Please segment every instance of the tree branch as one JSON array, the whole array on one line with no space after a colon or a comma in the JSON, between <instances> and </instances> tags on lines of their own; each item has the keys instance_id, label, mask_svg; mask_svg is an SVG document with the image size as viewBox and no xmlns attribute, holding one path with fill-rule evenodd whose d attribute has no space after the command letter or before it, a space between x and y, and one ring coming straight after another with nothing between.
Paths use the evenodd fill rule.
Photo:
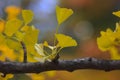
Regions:
<instances>
[{"instance_id":1,"label":"tree branch","mask_svg":"<svg viewBox=\"0 0 120 80\"><path fill-rule=\"evenodd\" d=\"M34 63L29 63L28 61L28 63L12 62L0 62L0 72L8 74L9 73L17 74L18 73L38 73L46 71L57 70L64 70L72 72L72 71L80 69L93 69L100 70L109 71L116 70L120 70L120 60L103 60L92 58L78 58L80 59L68 60L58 60L58 63L57 64L53 62L48 62L42 63L38 62Z\"/></svg>"}]
</instances>

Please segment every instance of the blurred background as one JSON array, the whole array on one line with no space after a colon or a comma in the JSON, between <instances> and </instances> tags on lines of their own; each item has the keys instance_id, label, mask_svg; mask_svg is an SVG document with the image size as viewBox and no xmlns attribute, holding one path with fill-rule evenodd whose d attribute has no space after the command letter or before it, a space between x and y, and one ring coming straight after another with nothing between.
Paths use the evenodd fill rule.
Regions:
<instances>
[{"instance_id":1,"label":"blurred background","mask_svg":"<svg viewBox=\"0 0 120 80\"><path fill-rule=\"evenodd\" d=\"M48 41L51 45L53 44L54 34L56 29L57 23L55 9L56 5L58 5L62 7L71 8L74 12L74 14L66 21L60 26L59 32L71 36L78 41L78 46L76 47L66 48L60 52L61 58L62 59L71 59L85 57L94 57L102 59L110 59L110 55L108 53L104 52L105 53L102 52L97 48L96 39L100 34L101 29L102 30L106 30L109 27L113 29L115 28L115 23L119 21L119 20L116 16L112 15L112 12L120 10L120 0L0 0L0 17L5 19L6 15L4 11L5 7L13 5L21 8L22 9L29 9L33 11L35 15L34 18L34 19L31 24L35 25L36 27L40 29L40 31L39 42L43 42L44 40ZM62 71L54 72L51 74L50 75L46 75L46 73L41 73L40 76L43 75L46 77L41 77L37 79L32 79L35 80L120 80L120 75L119 77L120 71L114 71L108 72L93 70L77 70L79 71L70 72ZM23 75L16 75L12 80L31 80L31 79L26 77Z\"/></svg>"}]
</instances>

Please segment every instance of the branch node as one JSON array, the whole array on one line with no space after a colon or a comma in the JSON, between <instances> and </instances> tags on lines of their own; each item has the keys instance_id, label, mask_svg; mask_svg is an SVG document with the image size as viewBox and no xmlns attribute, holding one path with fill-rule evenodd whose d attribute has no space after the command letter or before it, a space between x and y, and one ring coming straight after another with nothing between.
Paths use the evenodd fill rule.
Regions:
<instances>
[{"instance_id":1,"label":"branch node","mask_svg":"<svg viewBox=\"0 0 120 80\"><path fill-rule=\"evenodd\" d=\"M88 61L91 62L92 62L92 58L88 58Z\"/></svg>"},{"instance_id":2,"label":"branch node","mask_svg":"<svg viewBox=\"0 0 120 80\"><path fill-rule=\"evenodd\" d=\"M58 60L60 57L58 53L56 56L52 61L53 63L58 64Z\"/></svg>"}]
</instances>

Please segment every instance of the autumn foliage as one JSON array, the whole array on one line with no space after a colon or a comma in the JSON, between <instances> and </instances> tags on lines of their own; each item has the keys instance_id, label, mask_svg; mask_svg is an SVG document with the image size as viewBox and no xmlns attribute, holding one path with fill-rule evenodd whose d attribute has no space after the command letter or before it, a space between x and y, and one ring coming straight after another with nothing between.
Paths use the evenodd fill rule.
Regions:
<instances>
[{"instance_id":1,"label":"autumn foliage","mask_svg":"<svg viewBox=\"0 0 120 80\"><path fill-rule=\"evenodd\" d=\"M26 57L27 61L25 62L40 62L51 61L55 59L58 55L60 50L66 47L68 47L77 46L77 42L71 37L57 32L60 26L60 24L64 22L67 18L73 14L73 11L70 9L64 8L60 8L58 5L56 8L56 13L57 17L58 25L56 29L55 37L53 42L55 43L52 45L48 45L50 44L46 41L45 41L42 43L37 43L38 41L38 35L40 31L36 28L35 27L34 25L30 25L31 21L33 20L34 14L31 10L23 10L17 7L14 6L10 6L6 8L5 11L6 12L8 17L7 16L6 20L1 19L0 22L0 49L1 53L0 58L1 61L13 61L24 62L24 54L26 49L27 56ZM34 80L38 80L39 79L44 80L44 77L36 74L29 74L30 78ZM6 80L9 78L11 78L14 76L11 74L9 74L5 77L0 77L1 80L5 79ZM51 51L52 52L49 52L43 48L48 47ZM55 72L46 73L49 75L55 74ZM2 72L1 75L3 75ZM24 49L25 47L25 50Z\"/></svg>"},{"instance_id":2,"label":"autumn foliage","mask_svg":"<svg viewBox=\"0 0 120 80\"><path fill-rule=\"evenodd\" d=\"M63 8L56 6L56 15L58 23L58 26L56 27L56 31L54 35L54 44L52 45L48 45L50 44L46 41L39 43L38 42L38 38L40 30L35 27L35 26L30 24L32 21L34 17L34 15L33 11L29 10L23 10L17 7L13 6L10 6L6 8L5 11L7 13L7 17L4 21L4 19L0 19L0 61L5 61L3 62L9 61L24 62L24 53L25 51L26 49L27 54L27 58L26 56L27 62L40 62L44 63L46 61L52 61L60 54L59 52L64 48L69 47L73 47L77 46L77 42L71 37L58 32L60 25L66 20L73 14L73 11L71 9ZM101 36L97 38L97 43L100 50L105 51L109 51L111 56L111 59L120 59L119 49L120 47L120 24L118 23L116 23L116 27L114 31L109 28L105 31L101 31ZM29 77L34 80L45 80L43 75L39 74L25 74ZM2 77L3 73L0 73L0 80L6 80L13 77L15 76L12 74L8 74L4 77ZM52 72L47 72L46 74L50 76L56 75L55 74L56 72L54 71ZM113 12L113 14L119 17L120 17L120 11L116 12ZM47 48L51 51L48 51L44 48ZM21 44L22 43L24 43L24 46ZM25 49L24 51L24 47L25 47Z\"/></svg>"}]
</instances>

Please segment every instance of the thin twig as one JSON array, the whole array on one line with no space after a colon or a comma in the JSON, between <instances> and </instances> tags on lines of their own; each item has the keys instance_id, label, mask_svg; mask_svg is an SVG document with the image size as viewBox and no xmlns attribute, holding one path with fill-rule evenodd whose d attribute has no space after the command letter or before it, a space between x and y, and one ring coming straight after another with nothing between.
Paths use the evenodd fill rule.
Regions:
<instances>
[{"instance_id":1,"label":"thin twig","mask_svg":"<svg viewBox=\"0 0 120 80\"><path fill-rule=\"evenodd\" d=\"M23 62L26 63L27 63L27 50L25 45L24 42L21 41L20 43L21 43L23 49L24 55Z\"/></svg>"}]
</instances>

